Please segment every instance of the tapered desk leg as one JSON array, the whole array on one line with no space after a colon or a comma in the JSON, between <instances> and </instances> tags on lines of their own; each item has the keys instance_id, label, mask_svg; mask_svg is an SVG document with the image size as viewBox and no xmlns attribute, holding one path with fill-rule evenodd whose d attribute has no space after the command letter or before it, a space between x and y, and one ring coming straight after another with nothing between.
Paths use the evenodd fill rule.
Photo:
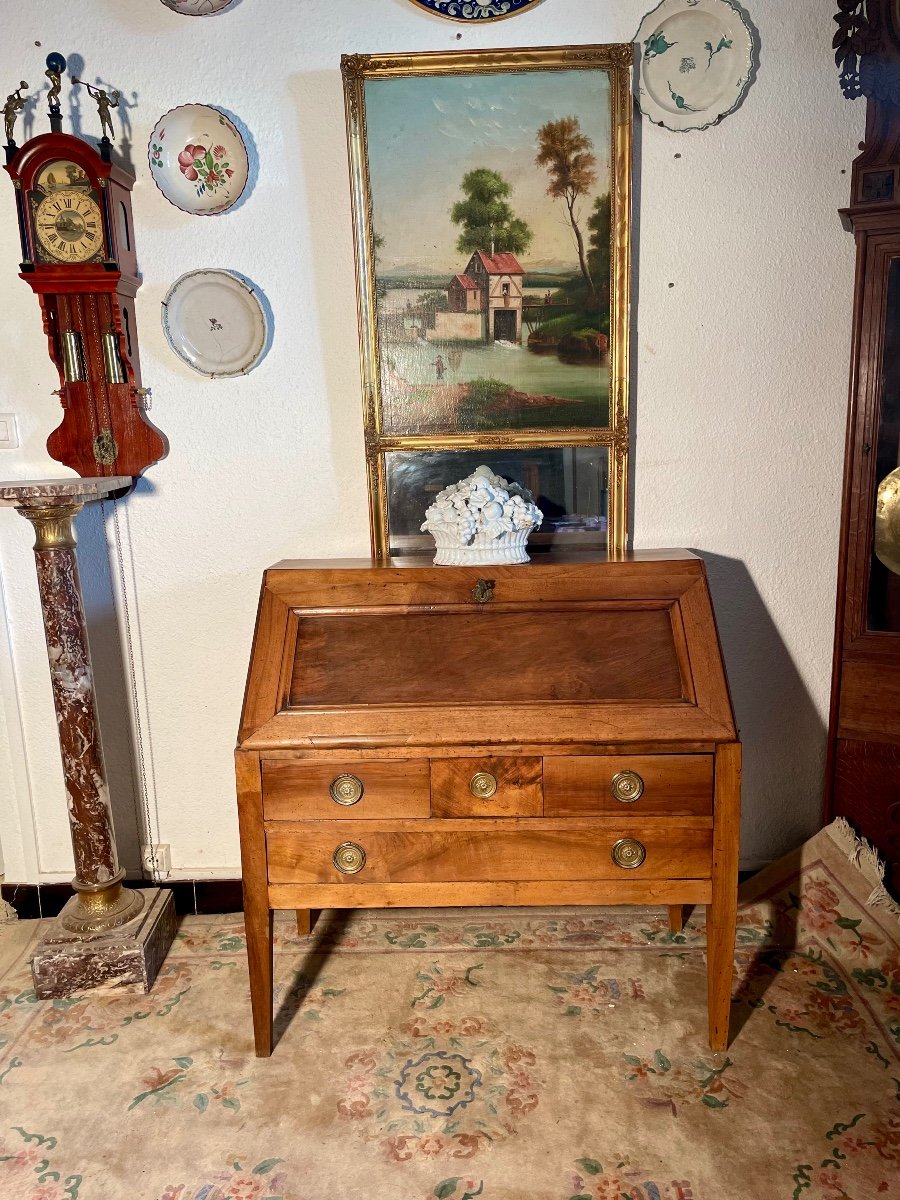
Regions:
<instances>
[{"instance_id":1,"label":"tapered desk leg","mask_svg":"<svg viewBox=\"0 0 900 1200\"><path fill-rule=\"evenodd\" d=\"M319 910L299 909L296 912L296 919L298 935L302 937L309 937L311 934L319 914Z\"/></svg>"},{"instance_id":2,"label":"tapered desk leg","mask_svg":"<svg viewBox=\"0 0 900 1200\"><path fill-rule=\"evenodd\" d=\"M684 906L680 905L668 905L668 919L670 931L674 933L681 932L684 926Z\"/></svg>"},{"instance_id":3,"label":"tapered desk leg","mask_svg":"<svg viewBox=\"0 0 900 1200\"><path fill-rule=\"evenodd\" d=\"M732 986L736 929L741 763L741 746L735 742L718 746L715 768L713 865L712 870L712 901L707 907L707 957L709 1040L712 1051L727 1049Z\"/></svg>"},{"instance_id":4,"label":"tapered desk leg","mask_svg":"<svg viewBox=\"0 0 900 1200\"><path fill-rule=\"evenodd\" d=\"M242 861L245 924L256 1057L267 1057L272 1053L273 1021L273 914L269 906L259 758L256 754L237 751L236 756L236 770Z\"/></svg>"}]
</instances>

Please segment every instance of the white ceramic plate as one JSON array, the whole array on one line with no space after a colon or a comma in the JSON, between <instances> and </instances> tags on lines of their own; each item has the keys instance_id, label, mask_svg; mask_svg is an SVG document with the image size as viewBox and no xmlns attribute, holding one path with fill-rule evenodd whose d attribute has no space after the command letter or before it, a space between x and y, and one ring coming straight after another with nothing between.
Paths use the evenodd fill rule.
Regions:
<instances>
[{"instance_id":1,"label":"white ceramic plate","mask_svg":"<svg viewBox=\"0 0 900 1200\"><path fill-rule=\"evenodd\" d=\"M741 8L730 0L664 0L644 18L634 40L638 43L640 80L638 97L641 110L651 121L674 131L687 131L707 128L735 109L743 97L751 81L755 47L755 33Z\"/></svg>"},{"instance_id":2,"label":"white ceramic plate","mask_svg":"<svg viewBox=\"0 0 900 1200\"><path fill-rule=\"evenodd\" d=\"M185 104L171 110L159 119L151 135L148 147L148 157L152 176L161 193L177 208L195 215L213 215L223 212L235 204L245 188L249 174L249 158L241 135L228 118L216 108L202 104Z\"/></svg>"},{"instance_id":3,"label":"white ceramic plate","mask_svg":"<svg viewBox=\"0 0 900 1200\"><path fill-rule=\"evenodd\" d=\"M208 377L231 377L247 373L260 362L268 343L269 325L264 309L252 287L234 272L216 269L203 269L183 274L172 286L162 304L162 325L171 349L189 366Z\"/></svg>"},{"instance_id":4,"label":"white ceramic plate","mask_svg":"<svg viewBox=\"0 0 900 1200\"><path fill-rule=\"evenodd\" d=\"M161 0L167 8L184 15L195 16L207 16L222 11L230 6L236 0Z\"/></svg>"}]
</instances>

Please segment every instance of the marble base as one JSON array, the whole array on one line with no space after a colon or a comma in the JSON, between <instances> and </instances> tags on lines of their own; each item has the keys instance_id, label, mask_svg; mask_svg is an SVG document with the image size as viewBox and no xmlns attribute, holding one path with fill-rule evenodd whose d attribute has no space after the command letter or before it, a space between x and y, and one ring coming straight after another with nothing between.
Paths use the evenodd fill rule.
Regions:
<instances>
[{"instance_id":1,"label":"marble base","mask_svg":"<svg viewBox=\"0 0 900 1200\"><path fill-rule=\"evenodd\" d=\"M150 991L175 935L176 917L172 892L162 889L141 889L144 905L138 917L110 933L81 935L68 932L58 918L36 948L31 964L35 992L39 999L59 998L83 993L145 994ZM62 910L60 918L64 917L78 901L73 897Z\"/></svg>"}]
</instances>

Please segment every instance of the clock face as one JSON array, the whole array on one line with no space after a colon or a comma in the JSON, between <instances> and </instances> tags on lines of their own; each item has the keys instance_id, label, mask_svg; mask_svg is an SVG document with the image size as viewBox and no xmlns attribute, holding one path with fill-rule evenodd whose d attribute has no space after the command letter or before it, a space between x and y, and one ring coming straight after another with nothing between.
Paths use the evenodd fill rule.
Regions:
<instances>
[{"instance_id":1,"label":"clock face","mask_svg":"<svg viewBox=\"0 0 900 1200\"><path fill-rule=\"evenodd\" d=\"M103 255L103 231L101 210L94 197L80 187L57 187L42 199L34 211L34 225L37 241L44 256L57 263L83 263Z\"/></svg>"}]
</instances>

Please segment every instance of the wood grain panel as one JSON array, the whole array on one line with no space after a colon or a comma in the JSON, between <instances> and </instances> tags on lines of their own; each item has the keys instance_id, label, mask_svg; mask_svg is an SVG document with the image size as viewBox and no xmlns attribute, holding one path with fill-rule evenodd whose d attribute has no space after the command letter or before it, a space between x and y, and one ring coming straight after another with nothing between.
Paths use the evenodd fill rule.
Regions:
<instances>
[{"instance_id":1,"label":"wood grain panel","mask_svg":"<svg viewBox=\"0 0 900 1200\"><path fill-rule=\"evenodd\" d=\"M858 659L844 661L842 672L838 732L838 737L862 740L879 740L900 742L900 667Z\"/></svg>"},{"instance_id":2,"label":"wood grain panel","mask_svg":"<svg viewBox=\"0 0 900 1200\"><path fill-rule=\"evenodd\" d=\"M502 675L503 694L522 702L560 703L569 701L682 700L685 696L669 606L553 605L507 607L493 603L475 611L439 608L323 613L300 612L296 656L289 700L291 706L473 704L498 702L498 676Z\"/></svg>"},{"instance_id":3,"label":"wood grain panel","mask_svg":"<svg viewBox=\"0 0 900 1200\"><path fill-rule=\"evenodd\" d=\"M552 756L544 759L544 816L549 817L571 817L610 813L638 817L645 814L691 814L704 815L712 813L713 761L712 755L685 755L667 754L650 757L638 755L580 756ZM634 771L644 780L644 791L639 799L631 803L622 803L611 794L611 780L621 771Z\"/></svg>"},{"instance_id":4,"label":"wood grain panel","mask_svg":"<svg viewBox=\"0 0 900 1200\"><path fill-rule=\"evenodd\" d=\"M432 814L435 817L537 817L542 815L541 761L540 757L481 757L440 760L432 760L431 767ZM472 778L478 771L492 774L497 782L497 790L492 797L483 800L473 795L469 785Z\"/></svg>"},{"instance_id":5,"label":"wood grain panel","mask_svg":"<svg viewBox=\"0 0 900 1200\"><path fill-rule=\"evenodd\" d=\"M274 909L321 908L370 908L577 905L684 905L707 904L711 897L711 882L707 879L650 880L646 878L626 881L468 882L463 886L456 883L392 884L341 883L337 884L274 884L269 887L269 903Z\"/></svg>"},{"instance_id":6,"label":"wood grain panel","mask_svg":"<svg viewBox=\"0 0 900 1200\"><path fill-rule=\"evenodd\" d=\"M637 822L581 821L572 818L561 822L527 819L498 821L360 822L350 828L343 822L281 826L267 825L268 874L270 883L338 883L345 879L357 883L414 883L518 880L529 881L652 878L699 878L711 875L712 823L701 818L675 818ZM638 838L646 848L646 860L637 870L622 870L611 860L612 845L622 837ZM332 864L333 850L348 839L364 848L368 861L357 875L343 876Z\"/></svg>"},{"instance_id":7,"label":"wood grain panel","mask_svg":"<svg viewBox=\"0 0 900 1200\"><path fill-rule=\"evenodd\" d=\"M885 858L892 862L900 862L900 744L852 741L841 739L836 743L834 816L843 816L850 820L857 833L876 844Z\"/></svg>"},{"instance_id":8,"label":"wood grain panel","mask_svg":"<svg viewBox=\"0 0 900 1200\"><path fill-rule=\"evenodd\" d=\"M427 759L350 762L322 762L262 758L262 774L265 818L279 820L352 820L384 818L426 818L430 815L429 792L429 765ZM331 798L329 791L332 782L339 774L351 774L360 779L364 788L362 799L351 806L342 806Z\"/></svg>"}]
</instances>

